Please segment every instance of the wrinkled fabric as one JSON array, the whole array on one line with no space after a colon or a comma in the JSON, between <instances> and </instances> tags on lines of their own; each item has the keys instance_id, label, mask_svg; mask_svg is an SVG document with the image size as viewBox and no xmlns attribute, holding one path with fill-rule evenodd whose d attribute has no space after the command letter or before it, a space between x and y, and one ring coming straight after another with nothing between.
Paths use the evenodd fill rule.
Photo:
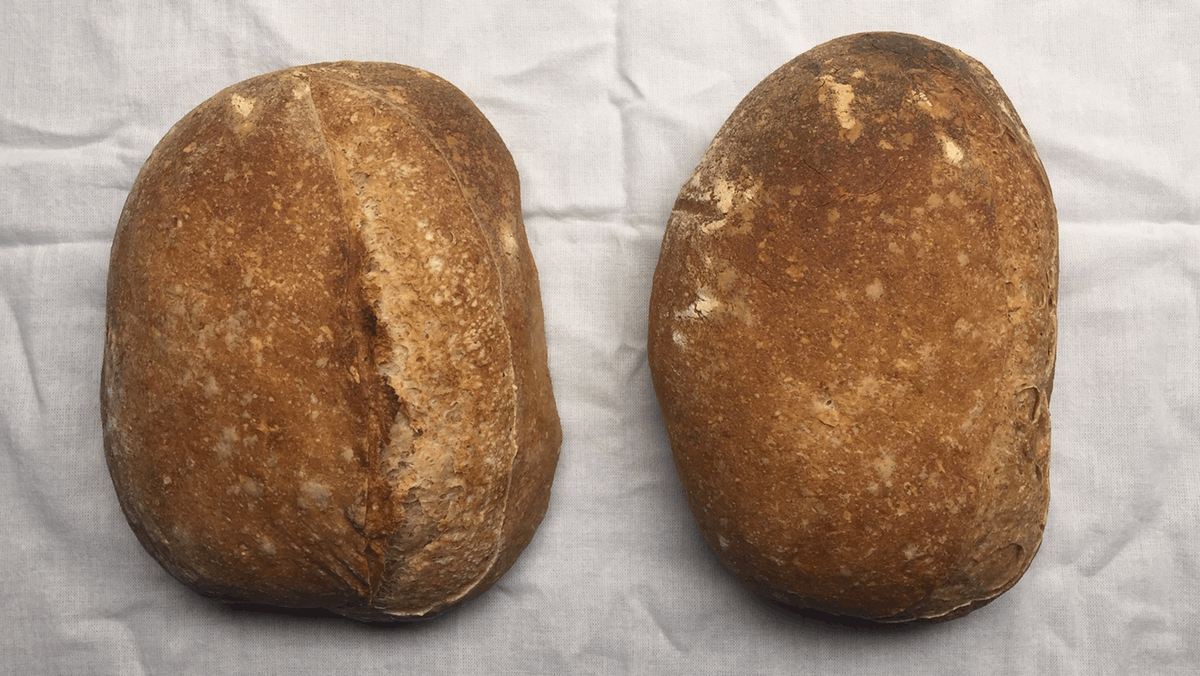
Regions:
<instances>
[{"instance_id":1,"label":"wrinkled fabric","mask_svg":"<svg viewBox=\"0 0 1200 676\"><path fill-rule=\"evenodd\" d=\"M838 2L547 1L183 2L49 0L6 7L0 49L0 624L0 665L13 674L847 673L1185 674L1200 662L1200 249L1200 16L1190 1L1018 3ZM98 398L108 249L126 194L153 145L191 108L229 84L280 67L340 59L392 61L425 68L453 82L477 103L507 142L521 174L525 221L542 280L552 374L565 436L549 514L519 562L491 591L464 607L425 624L381 629L333 618L226 606L194 595L168 576L139 546L120 512L104 462ZM705 546L685 505L649 378L645 345L650 282L671 203L721 124L751 87L788 59L830 38L864 30L901 30L948 43L983 61L1006 89L1040 151L1055 193L1061 226L1058 368L1053 398L1052 504L1042 549L1021 583L989 606L950 624L884 631L847 628L793 617L755 599L735 584Z\"/></svg>"}]
</instances>

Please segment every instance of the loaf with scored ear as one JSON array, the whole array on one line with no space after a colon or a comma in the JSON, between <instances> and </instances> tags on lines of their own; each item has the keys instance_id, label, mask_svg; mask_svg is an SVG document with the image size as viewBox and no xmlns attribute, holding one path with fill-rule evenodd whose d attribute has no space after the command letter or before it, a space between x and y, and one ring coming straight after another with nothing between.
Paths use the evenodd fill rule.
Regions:
<instances>
[{"instance_id":1,"label":"loaf with scored ear","mask_svg":"<svg viewBox=\"0 0 1200 676\"><path fill-rule=\"evenodd\" d=\"M393 64L341 62L292 68L247 80L216 94L175 125L152 153L133 186L115 234L108 282L107 327L101 393L107 461L122 509L141 543L172 575L202 594L230 600L290 607L319 607L369 622L432 617L484 591L510 567L533 535L547 508L561 435L549 374L538 278L522 223L517 170L501 138L472 101L445 80L418 69Z\"/></svg>"},{"instance_id":2,"label":"loaf with scored ear","mask_svg":"<svg viewBox=\"0 0 1200 676\"><path fill-rule=\"evenodd\" d=\"M766 78L736 107L678 196L665 233L650 300L649 357L654 383L689 506L717 557L746 585L770 599L811 612L886 622L952 618L987 603L1018 582L1040 546L1049 501L1050 401L1055 359L1058 262L1056 216L1051 190L1035 148L1008 98L985 67L964 53L918 36L869 32L832 40L794 59Z\"/></svg>"}]
</instances>

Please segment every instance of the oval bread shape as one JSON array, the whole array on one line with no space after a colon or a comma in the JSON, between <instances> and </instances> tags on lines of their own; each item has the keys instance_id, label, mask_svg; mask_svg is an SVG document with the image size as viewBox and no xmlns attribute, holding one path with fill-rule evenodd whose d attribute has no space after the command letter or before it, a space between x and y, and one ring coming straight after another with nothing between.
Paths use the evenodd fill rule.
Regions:
<instances>
[{"instance_id":1,"label":"oval bread shape","mask_svg":"<svg viewBox=\"0 0 1200 676\"><path fill-rule=\"evenodd\" d=\"M230 600L294 607L322 607L365 621L427 618L482 592L509 568L531 538L547 507L561 436L549 375L538 278L522 224L518 173L500 136L466 95L433 74L395 64L342 62L293 68L250 79L222 91L184 117L156 147L135 182L114 236L108 284L107 327L101 394L107 460L122 509L141 543L172 575L202 594Z\"/></svg>"},{"instance_id":2,"label":"oval bread shape","mask_svg":"<svg viewBox=\"0 0 1200 676\"><path fill-rule=\"evenodd\" d=\"M773 600L812 611L888 622L959 617L1015 585L1039 548L1048 507L1049 409L1056 349L1057 225L1051 190L1036 151L1010 102L984 66L957 50L916 36L876 32L842 37L801 55L765 79L735 108L679 195L667 227L652 288L648 346L654 384L689 507L716 555L744 584Z\"/></svg>"}]
</instances>

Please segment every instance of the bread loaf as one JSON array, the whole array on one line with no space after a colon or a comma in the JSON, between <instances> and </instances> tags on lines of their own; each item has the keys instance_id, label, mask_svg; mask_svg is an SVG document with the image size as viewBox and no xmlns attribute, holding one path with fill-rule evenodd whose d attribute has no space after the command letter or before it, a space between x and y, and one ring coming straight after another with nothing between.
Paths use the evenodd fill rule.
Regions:
<instances>
[{"instance_id":1,"label":"bread loaf","mask_svg":"<svg viewBox=\"0 0 1200 676\"><path fill-rule=\"evenodd\" d=\"M955 49L912 35L870 32L832 40L787 63L751 91L720 130L676 202L665 233L650 300L649 355L654 383L689 506L715 554L744 584L773 600L814 612L889 622L956 617L992 600L1019 580L1040 546L1048 506L1049 410L1056 346L1057 226L1050 186L1033 144L1007 97L983 65Z\"/></svg>"},{"instance_id":2,"label":"bread loaf","mask_svg":"<svg viewBox=\"0 0 1200 676\"><path fill-rule=\"evenodd\" d=\"M498 134L465 94L429 72L392 64L343 62L293 68L253 78L218 93L175 125L153 152L136 180L115 233L108 284L107 329L101 392L107 460L121 506L140 543L174 576L201 594L251 603L325 608L365 621L427 618L482 592L510 567L529 541L546 511L561 435L549 375L537 273L524 233L516 167Z\"/></svg>"}]
</instances>

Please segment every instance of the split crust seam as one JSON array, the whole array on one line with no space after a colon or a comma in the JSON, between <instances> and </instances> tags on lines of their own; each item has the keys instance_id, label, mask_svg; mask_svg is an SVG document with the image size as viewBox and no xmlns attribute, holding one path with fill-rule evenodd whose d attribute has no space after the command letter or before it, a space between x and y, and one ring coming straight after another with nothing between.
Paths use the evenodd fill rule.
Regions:
<instances>
[{"instance_id":1,"label":"split crust seam","mask_svg":"<svg viewBox=\"0 0 1200 676\"><path fill-rule=\"evenodd\" d=\"M418 131L439 157L459 190L459 194L470 213L478 235L488 252L488 259L499 283L503 284L503 276L493 248L487 238L474 204L467 197L457 171L426 126L402 107L360 84L327 75L319 75L305 72L306 79L325 79L365 95L378 105L396 113ZM511 470L506 483L499 522L495 526L496 540L487 563L476 578L464 586L460 592L437 605L445 607L452 606L475 589L492 572L503 544L503 537L513 479ZM327 154L327 159L340 186L353 185L350 175L344 175L333 154L335 150L326 140L324 125L313 99L310 86L306 97ZM513 370L513 393L514 409L520 409L511 333L504 293L498 293L498 303L501 313L508 358L508 368ZM366 217L357 191L342 189L343 199L347 204L347 212L362 218ZM509 446L512 451L507 459L510 469L518 452L515 426L519 423L519 410L514 410L513 424L508 431ZM385 386L392 390L400 404L399 414L407 417L404 404L377 362L374 366ZM380 327L385 327L387 322L376 314L374 306L368 301L366 305ZM375 260L373 251L363 239L362 244L369 261ZM371 589L372 599L367 602L378 611L391 614L388 610L374 606L373 597L379 589ZM362 237L361 228L352 222L349 229L354 236ZM425 615L436 610L436 606L430 606L413 615ZM386 553L379 564L387 567ZM387 584L380 574L380 586ZM385 449L380 448L381 457Z\"/></svg>"}]
</instances>

